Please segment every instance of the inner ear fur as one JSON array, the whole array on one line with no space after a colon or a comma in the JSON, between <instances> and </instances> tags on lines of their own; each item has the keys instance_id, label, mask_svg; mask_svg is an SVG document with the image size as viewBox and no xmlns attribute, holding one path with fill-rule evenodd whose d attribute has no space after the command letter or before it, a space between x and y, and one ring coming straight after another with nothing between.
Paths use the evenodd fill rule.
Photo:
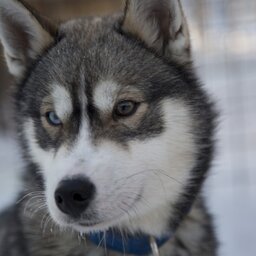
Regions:
<instances>
[{"instance_id":1,"label":"inner ear fur","mask_svg":"<svg viewBox=\"0 0 256 256\"><path fill-rule=\"evenodd\" d=\"M186 19L182 7L180 0L127 0L122 25L122 30L127 33L141 40L149 47L154 49L158 53L168 58L173 58L182 63L190 61L190 41L189 32Z\"/></svg>"},{"instance_id":2,"label":"inner ear fur","mask_svg":"<svg viewBox=\"0 0 256 256\"><path fill-rule=\"evenodd\" d=\"M21 78L24 74L29 64L49 46L53 42L57 30L55 26L51 24L48 20L40 15L26 3L22 1L12 0L0 0L0 39L2 43L5 57L9 71L13 75L17 78Z\"/></svg>"}]
</instances>

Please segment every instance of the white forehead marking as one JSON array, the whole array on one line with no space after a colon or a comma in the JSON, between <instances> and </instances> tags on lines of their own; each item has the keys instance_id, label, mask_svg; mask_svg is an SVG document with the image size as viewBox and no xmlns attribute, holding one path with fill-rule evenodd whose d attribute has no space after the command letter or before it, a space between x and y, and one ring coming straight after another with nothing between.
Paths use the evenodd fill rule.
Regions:
<instances>
[{"instance_id":1,"label":"white forehead marking","mask_svg":"<svg viewBox=\"0 0 256 256\"><path fill-rule=\"evenodd\" d=\"M97 84L93 95L93 99L94 103L98 109L100 109L102 112L111 111L115 102L116 94L117 96L118 86L116 82L110 80L108 81L102 81Z\"/></svg>"},{"instance_id":2,"label":"white forehead marking","mask_svg":"<svg viewBox=\"0 0 256 256\"><path fill-rule=\"evenodd\" d=\"M52 93L53 101L56 113L60 119L64 120L68 118L72 112L73 108L72 106L72 102L70 94L64 87L56 83L55 82L52 86L53 90Z\"/></svg>"}]
</instances>

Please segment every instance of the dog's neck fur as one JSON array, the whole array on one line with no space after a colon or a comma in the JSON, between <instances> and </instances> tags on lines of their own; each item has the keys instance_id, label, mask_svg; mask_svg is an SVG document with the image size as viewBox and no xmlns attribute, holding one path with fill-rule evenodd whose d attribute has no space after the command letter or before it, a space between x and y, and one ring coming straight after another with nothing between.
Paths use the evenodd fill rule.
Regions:
<instances>
[{"instance_id":1,"label":"dog's neck fur","mask_svg":"<svg viewBox=\"0 0 256 256\"><path fill-rule=\"evenodd\" d=\"M36 256L46 256L51 255L52 251L54 251L54 256L69 256L72 251L72 256L83 256L92 255L97 256L106 255L106 251L109 256L120 256L124 254L112 251L108 251L106 248L97 246L91 242L86 236L73 232L67 232L67 230L61 230L52 223L47 223L47 218L43 212L38 212L36 218L32 218L23 212L24 207L20 207L20 215L24 229L23 231L29 244L28 248L30 254L32 255L36 252ZM205 239L206 243L212 243L212 238L213 234L209 224L209 229L205 229L205 224L210 222L209 217L200 198L194 205L190 212L180 224L173 237L162 246L159 250L161 256L167 256L174 255L175 252L189 251L193 252L195 249L192 244L199 244L203 236ZM201 250L200 246L205 246L207 249L207 244L199 246L198 251ZM212 254L204 254L206 256ZM185 243L186 248L183 247Z\"/></svg>"}]
</instances>

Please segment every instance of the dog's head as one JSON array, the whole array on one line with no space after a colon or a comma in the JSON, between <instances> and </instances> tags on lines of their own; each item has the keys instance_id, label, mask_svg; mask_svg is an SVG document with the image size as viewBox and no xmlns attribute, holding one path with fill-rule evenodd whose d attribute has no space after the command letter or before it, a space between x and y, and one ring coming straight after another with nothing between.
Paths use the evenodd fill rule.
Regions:
<instances>
[{"instance_id":1,"label":"dog's head","mask_svg":"<svg viewBox=\"0 0 256 256\"><path fill-rule=\"evenodd\" d=\"M200 187L211 158L212 142L213 115L208 100L194 76L190 59L190 45L187 25L179 0L133 0L127 1L124 15L102 18L84 18L67 22L54 27L19 1L9 0L0 0L0 36L9 70L19 81L19 88L16 96L18 123L26 158L37 167L34 174L42 179L48 209L52 217L59 225L71 227L82 232L101 230L116 226L126 228L132 231L142 231L157 235L163 232L185 212L184 207L191 204Z\"/></svg>"}]
</instances>

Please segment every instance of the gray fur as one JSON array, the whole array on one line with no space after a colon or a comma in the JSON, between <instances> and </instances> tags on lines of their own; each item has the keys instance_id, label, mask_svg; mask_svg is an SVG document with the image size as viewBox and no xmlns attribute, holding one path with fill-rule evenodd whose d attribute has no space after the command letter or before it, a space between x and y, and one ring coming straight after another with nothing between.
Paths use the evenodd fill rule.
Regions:
<instances>
[{"instance_id":1,"label":"gray fur","mask_svg":"<svg viewBox=\"0 0 256 256\"><path fill-rule=\"evenodd\" d=\"M0 239L0 255L21 256L28 256L32 255L41 256L47 256L51 255L58 256L82 256L93 255L98 256L105 255L105 250L90 243L85 237L68 230L60 230L51 222L42 226L41 221L45 213L44 211L37 212L37 218L32 218L24 215L23 211L23 207L17 208L8 209L2 216L0 224L2 228L0 234L4 239ZM185 218L176 232L175 236L160 249L160 256L166 256L215 256L216 254L216 247L217 245L212 227L211 218L207 211L200 198L194 205L189 214ZM118 253L109 251L108 256L118 256ZM14 222L18 225L6 226L6 222Z\"/></svg>"},{"instance_id":2,"label":"gray fur","mask_svg":"<svg viewBox=\"0 0 256 256\"><path fill-rule=\"evenodd\" d=\"M54 40L44 51L39 52L37 57L26 68L26 75L19 83L16 95L16 107L17 125L24 157L27 163L24 184L29 190L20 196L20 203L2 213L0 220L0 256L50 256L74 256L105 255L105 249L98 248L74 231L60 229L50 218L46 207L38 208L38 201L29 192L37 193L38 197L44 202L44 195L45 185L38 165L32 161L24 133L24 123L28 118L33 118L36 128L36 139L41 148L48 150L53 149L57 151L60 146L64 144L72 146L81 127L81 91L86 99L86 117L90 124L90 134L95 145L101 141L107 139L114 141L122 147L128 147L128 142L133 140L142 141L152 137L156 137L166 129L160 102L166 99L172 99L184 102L189 108L193 123L191 132L195 139L198 150L196 157L196 164L191 171L191 178L184 186L176 203L172 206L174 210L170 217L168 229L175 230L174 238L160 249L161 256L216 256L217 244L212 226L211 217L207 212L200 194L201 187L211 163L213 152L213 140L215 113L211 102L199 83L191 61L182 61L170 53L161 52L128 31L123 29L124 21L122 14L104 18L99 21L92 18L83 18L65 23L61 25L55 35L50 34ZM141 93L147 108L141 119L132 126L127 125L123 122L112 122L112 113L103 115L94 103L92 96L98 81L111 79L117 82L120 91L129 86ZM50 86L52 82L59 82L72 96L73 117L64 129L57 132L57 136L52 136L42 125L41 109L44 99L48 97L51 90ZM108 252L110 256L119 254ZM177 32L182 33L182 29Z\"/></svg>"}]
</instances>

